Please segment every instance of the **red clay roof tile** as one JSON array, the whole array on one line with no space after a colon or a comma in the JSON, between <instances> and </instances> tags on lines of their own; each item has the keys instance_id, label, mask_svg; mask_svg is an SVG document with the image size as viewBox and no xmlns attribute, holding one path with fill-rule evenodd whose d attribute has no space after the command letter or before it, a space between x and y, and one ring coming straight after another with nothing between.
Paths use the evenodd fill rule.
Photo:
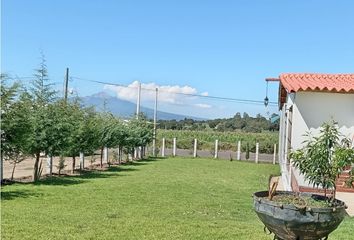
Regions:
<instances>
[{"instance_id":1,"label":"red clay roof tile","mask_svg":"<svg viewBox=\"0 0 354 240\"><path fill-rule=\"evenodd\" d=\"M348 93L354 92L354 74L328 74L306 73L287 73L279 75L280 81L282 85L288 92L309 91L334 92L341 92Z\"/></svg>"}]
</instances>

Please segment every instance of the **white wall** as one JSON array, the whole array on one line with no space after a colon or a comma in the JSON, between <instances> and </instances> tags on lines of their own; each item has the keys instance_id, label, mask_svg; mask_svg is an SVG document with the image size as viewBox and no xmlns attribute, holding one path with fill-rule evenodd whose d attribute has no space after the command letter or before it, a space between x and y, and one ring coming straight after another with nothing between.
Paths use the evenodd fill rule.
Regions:
<instances>
[{"instance_id":1,"label":"white wall","mask_svg":"<svg viewBox=\"0 0 354 240\"><path fill-rule=\"evenodd\" d=\"M342 134L347 137L354 138L354 94L325 93L313 92L300 92L291 95L291 101L294 102L293 109L293 120L292 145L293 150L302 147L302 143L306 138L302 135L309 131L314 134L318 133L319 129L323 122L329 121L332 119L338 122Z\"/></svg>"},{"instance_id":2,"label":"white wall","mask_svg":"<svg viewBox=\"0 0 354 240\"><path fill-rule=\"evenodd\" d=\"M291 147L294 150L302 147L303 141L307 139L303 135L309 131L314 135L318 134L319 129L323 122L329 121L332 119L338 122L341 133L346 137L353 139L354 137L354 94L327 93L313 92L300 92L293 94L289 94L288 103L293 104L293 113ZM299 171L294 171L299 185L306 186L308 185L303 178L299 176Z\"/></svg>"}]
</instances>

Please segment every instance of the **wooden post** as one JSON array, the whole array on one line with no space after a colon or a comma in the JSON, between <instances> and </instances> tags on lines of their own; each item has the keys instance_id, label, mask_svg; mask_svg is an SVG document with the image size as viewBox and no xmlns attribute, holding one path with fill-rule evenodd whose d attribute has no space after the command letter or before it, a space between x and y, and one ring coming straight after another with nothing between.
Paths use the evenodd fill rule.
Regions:
<instances>
[{"instance_id":1,"label":"wooden post","mask_svg":"<svg viewBox=\"0 0 354 240\"><path fill-rule=\"evenodd\" d=\"M256 151L255 162L258 163L259 157L259 143L256 143Z\"/></svg>"},{"instance_id":2,"label":"wooden post","mask_svg":"<svg viewBox=\"0 0 354 240\"><path fill-rule=\"evenodd\" d=\"M173 155L175 158L176 154L176 138L173 138Z\"/></svg>"},{"instance_id":3,"label":"wooden post","mask_svg":"<svg viewBox=\"0 0 354 240\"><path fill-rule=\"evenodd\" d=\"M165 157L165 138L162 138L162 143L161 156L164 157Z\"/></svg>"},{"instance_id":4,"label":"wooden post","mask_svg":"<svg viewBox=\"0 0 354 240\"><path fill-rule=\"evenodd\" d=\"M53 161L53 160L52 156L48 155L47 158L47 174L48 174L52 175Z\"/></svg>"},{"instance_id":5,"label":"wooden post","mask_svg":"<svg viewBox=\"0 0 354 240\"><path fill-rule=\"evenodd\" d=\"M67 103L68 93L68 89L69 73L69 68L66 68L66 72L64 82L65 82L64 87L64 98L65 104Z\"/></svg>"},{"instance_id":6,"label":"wooden post","mask_svg":"<svg viewBox=\"0 0 354 240\"><path fill-rule=\"evenodd\" d=\"M241 141L238 141L237 150L237 160L241 160Z\"/></svg>"},{"instance_id":7,"label":"wooden post","mask_svg":"<svg viewBox=\"0 0 354 240\"><path fill-rule=\"evenodd\" d=\"M108 163L108 148L106 147L104 147L104 162L107 163Z\"/></svg>"},{"instance_id":8,"label":"wooden post","mask_svg":"<svg viewBox=\"0 0 354 240\"><path fill-rule=\"evenodd\" d=\"M197 139L194 139L194 148L193 157L196 158L197 156Z\"/></svg>"},{"instance_id":9,"label":"wooden post","mask_svg":"<svg viewBox=\"0 0 354 240\"><path fill-rule=\"evenodd\" d=\"M276 164L276 156L277 146L278 145L274 144L274 149L273 160L273 164Z\"/></svg>"},{"instance_id":10,"label":"wooden post","mask_svg":"<svg viewBox=\"0 0 354 240\"><path fill-rule=\"evenodd\" d=\"M80 170L84 170L85 166L84 159L84 153L82 152L80 152Z\"/></svg>"},{"instance_id":11,"label":"wooden post","mask_svg":"<svg viewBox=\"0 0 354 240\"><path fill-rule=\"evenodd\" d=\"M215 140L215 153L214 157L215 159L218 158L218 140Z\"/></svg>"}]
</instances>

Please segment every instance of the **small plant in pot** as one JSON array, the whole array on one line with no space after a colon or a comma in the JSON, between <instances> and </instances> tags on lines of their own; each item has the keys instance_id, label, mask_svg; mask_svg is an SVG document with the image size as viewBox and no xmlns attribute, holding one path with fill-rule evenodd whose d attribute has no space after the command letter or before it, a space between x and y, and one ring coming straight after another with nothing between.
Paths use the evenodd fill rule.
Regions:
<instances>
[{"instance_id":1,"label":"small plant in pot","mask_svg":"<svg viewBox=\"0 0 354 240\"><path fill-rule=\"evenodd\" d=\"M258 216L265 225L267 229L275 234L275 239L294 240L312 240L327 238L330 232L336 229L343 219L345 215L345 203L335 199L336 189L336 180L340 174L346 167L354 162L354 150L345 138L341 139L337 124L332 122L322 124L319 136L312 137L308 134L308 140L304 142L304 147L291 153L290 156L294 166L298 168L300 173L304 175L306 180L315 187L321 187L324 192L324 196L310 193L304 193L280 191L275 191L275 185L268 191L258 192L254 194L254 207Z\"/></svg>"}]
</instances>

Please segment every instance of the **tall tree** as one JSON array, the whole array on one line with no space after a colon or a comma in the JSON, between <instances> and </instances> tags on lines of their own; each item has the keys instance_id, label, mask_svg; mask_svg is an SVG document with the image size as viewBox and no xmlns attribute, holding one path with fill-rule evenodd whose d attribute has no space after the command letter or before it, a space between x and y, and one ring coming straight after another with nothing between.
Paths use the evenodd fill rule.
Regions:
<instances>
[{"instance_id":1,"label":"tall tree","mask_svg":"<svg viewBox=\"0 0 354 240\"><path fill-rule=\"evenodd\" d=\"M32 82L29 93L31 97L32 106L31 107L31 113L29 117L29 120L31 124L31 136L29 140L28 151L31 154L35 156L34 171L33 177L36 182L39 179L42 171L42 165L40 161L40 155L42 151L47 154L50 152L51 136L51 130L50 126L53 126L53 118L52 114L53 112L50 106L54 101L56 96L56 92L52 88L52 84L49 83L47 68L45 59L43 53L41 56L41 61L38 69L35 69L34 79Z\"/></svg>"},{"instance_id":2,"label":"tall tree","mask_svg":"<svg viewBox=\"0 0 354 240\"><path fill-rule=\"evenodd\" d=\"M14 151L18 152L18 144L16 144L19 138L17 137L22 136L23 132L21 128L19 128L18 120L22 119L18 116L15 116L16 102L18 96L20 85L17 81L10 85L7 83L10 78L7 74L1 74L1 114L0 118L1 120L1 146L0 167L1 165L0 174L0 179L2 182L3 176L3 160L7 160L12 158Z\"/></svg>"}]
</instances>

